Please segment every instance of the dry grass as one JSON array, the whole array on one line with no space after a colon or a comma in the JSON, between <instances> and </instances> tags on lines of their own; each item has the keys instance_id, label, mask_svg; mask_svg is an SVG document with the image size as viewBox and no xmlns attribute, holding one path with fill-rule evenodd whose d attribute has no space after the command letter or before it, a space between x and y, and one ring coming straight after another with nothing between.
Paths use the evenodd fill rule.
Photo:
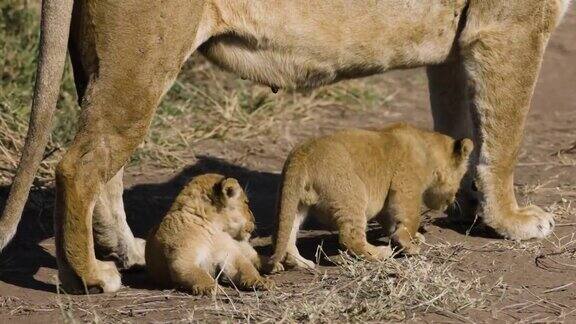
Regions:
<instances>
[{"instance_id":1,"label":"dry grass","mask_svg":"<svg viewBox=\"0 0 576 324\"><path fill-rule=\"evenodd\" d=\"M161 322L220 321L239 322L326 322L401 321L420 318L424 315L436 314L445 320L472 321L468 314L470 310L486 309L490 304L489 299L499 299L506 291L508 287L500 282L490 285L483 283L481 278L466 281L454 274L453 267L459 263L468 252L459 246L442 244L434 246L421 256L409 258L397 258L378 263L366 263L341 254L339 265L332 267L324 267L296 283L281 284L276 291L243 293L229 288L222 289L212 297L197 297L174 291L156 291L124 290L113 296L101 297L96 296L72 299L62 294L57 304L51 306L59 309L68 320L113 322L130 320L136 322L140 318L157 319ZM96 303L107 307L93 307Z\"/></svg>"}]
</instances>

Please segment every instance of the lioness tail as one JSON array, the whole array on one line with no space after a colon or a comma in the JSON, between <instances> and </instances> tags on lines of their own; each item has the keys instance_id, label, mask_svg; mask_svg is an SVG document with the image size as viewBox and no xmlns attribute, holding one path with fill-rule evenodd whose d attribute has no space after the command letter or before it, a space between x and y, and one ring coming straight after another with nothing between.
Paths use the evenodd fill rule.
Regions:
<instances>
[{"instance_id":1,"label":"lioness tail","mask_svg":"<svg viewBox=\"0 0 576 324\"><path fill-rule=\"evenodd\" d=\"M28 132L17 172L12 184L9 196L0 221L0 251L7 245L14 236L36 172L41 162L49 137L53 114L55 109L59 93L59 87L64 69L72 10L73 0L43 0L42 5L40 44L40 51L37 66L37 73Z\"/></svg>"}]
</instances>

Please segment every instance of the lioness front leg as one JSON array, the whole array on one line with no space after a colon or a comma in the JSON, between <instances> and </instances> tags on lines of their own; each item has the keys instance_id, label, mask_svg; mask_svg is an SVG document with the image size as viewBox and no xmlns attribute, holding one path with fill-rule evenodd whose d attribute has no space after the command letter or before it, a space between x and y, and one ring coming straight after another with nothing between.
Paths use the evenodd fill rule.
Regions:
<instances>
[{"instance_id":1,"label":"lioness front leg","mask_svg":"<svg viewBox=\"0 0 576 324\"><path fill-rule=\"evenodd\" d=\"M470 83L476 123L476 141L479 145L479 162L477 168L477 186L484 196L483 204L483 221L505 237L518 240L534 238L543 238L552 232L554 225L554 216L535 206L519 207L514 192L513 173L535 82L539 71L545 45L549 36L549 12L534 12L529 21L519 26L494 24L499 28L494 30L464 30L461 46ZM489 15L474 18L492 21ZM469 22L469 26L475 26L474 22ZM543 2L542 9L548 6Z\"/></svg>"},{"instance_id":2,"label":"lioness front leg","mask_svg":"<svg viewBox=\"0 0 576 324\"><path fill-rule=\"evenodd\" d=\"M175 78L184 60L199 44L196 34L202 11L182 8L201 8L199 0L196 7L191 5L190 1L179 0L166 3L149 2L136 4L143 9L134 13L135 1L109 2L93 2L89 7L80 5L71 28L74 32L70 40L79 56L73 59L74 64L87 74L85 79L89 81L81 101L82 113L76 137L57 168L56 177L57 204L55 211L56 236L59 276L65 291L83 292L84 286L98 288L104 291L117 291L121 286L120 276L114 264L96 261L92 223L94 208L107 183L122 167L145 136L155 109L164 93ZM169 20L165 19L166 12L171 12ZM93 23L83 25L87 20Z\"/></svg>"},{"instance_id":3,"label":"lioness front leg","mask_svg":"<svg viewBox=\"0 0 576 324\"><path fill-rule=\"evenodd\" d=\"M120 269L141 268L145 266L144 254L145 244L145 240L139 238L135 238L126 221L126 216L122 197L123 193L123 167L104 187L98 199L94 210L93 223L93 230L97 254L105 258L112 258Z\"/></svg>"}]
</instances>

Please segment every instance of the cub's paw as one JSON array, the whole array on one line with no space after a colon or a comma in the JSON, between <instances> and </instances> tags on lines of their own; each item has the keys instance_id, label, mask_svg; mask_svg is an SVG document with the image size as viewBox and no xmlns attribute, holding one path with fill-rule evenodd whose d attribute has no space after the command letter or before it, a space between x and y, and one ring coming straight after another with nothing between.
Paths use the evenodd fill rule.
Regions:
<instances>
[{"instance_id":1,"label":"cub's paw","mask_svg":"<svg viewBox=\"0 0 576 324\"><path fill-rule=\"evenodd\" d=\"M415 236L415 238L417 241L417 242L421 243L425 243L426 241L425 236L419 232L417 232Z\"/></svg>"},{"instance_id":2,"label":"cub's paw","mask_svg":"<svg viewBox=\"0 0 576 324\"><path fill-rule=\"evenodd\" d=\"M387 246L376 246L376 248L378 252L377 256L378 258L378 260L384 260L389 258L392 256L393 252L390 246L386 245Z\"/></svg>"},{"instance_id":3,"label":"cub's paw","mask_svg":"<svg viewBox=\"0 0 576 324\"><path fill-rule=\"evenodd\" d=\"M419 244L409 243L408 244L402 245L401 250L402 253L408 256L421 254L420 253L421 250Z\"/></svg>"},{"instance_id":4,"label":"cub's paw","mask_svg":"<svg viewBox=\"0 0 576 324\"><path fill-rule=\"evenodd\" d=\"M552 233L555 223L553 214L547 212L536 206L532 205L521 208L519 208L512 212L504 215L504 218L493 221L488 220L487 224L495 229L498 233L507 238L515 240L526 240L534 238L540 239L545 237Z\"/></svg>"},{"instance_id":5,"label":"cub's paw","mask_svg":"<svg viewBox=\"0 0 576 324\"><path fill-rule=\"evenodd\" d=\"M256 277L252 278L247 278L243 280L240 284L241 287L246 290L270 290L277 286L276 285L273 281L267 278L261 277Z\"/></svg>"},{"instance_id":6,"label":"cub's paw","mask_svg":"<svg viewBox=\"0 0 576 324\"><path fill-rule=\"evenodd\" d=\"M266 278L262 277L256 280L251 284L246 285L245 287L253 289L266 291L271 290L275 288L275 283L273 280Z\"/></svg>"},{"instance_id":7,"label":"cub's paw","mask_svg":"<svg viewBox=\"0 0 576 324\"><path fill-rule=\"evenodd\" d=\"M399 242L400 251L405 255L408 256L416 255L420 254L421 250L420 244L425 242L425 238L421 233L417 232L414 237L410 240L406 242Z\"/></svg>"},{"instance_id":8,"label":"cub's paw","mask_svg":"<svg viewBox=\"0 0 576 324\"><path fill-rule=\"evenodd\" d=\"M205 295L203 296L213 295L216 291L217 285L213 283L208 283L204 284L196 284L189 288L189 290L192 294L197 295Z\"/></svg>"},{"instance_id":9,"label":"cub's paw","mask_svg":"<svg viewBox=\"0 0 576 324\"><path fill-rule=\"evenodd\" d=\"M265 271L265 272L271 274L278 273L286 270L281 262L275 262L273 263L267 263L267 265Z\"/></svg>"},{"instance_id":10,"label":"cub's paw","mask_svg":"<svg viewBox=\"0 0 576 324\"><path fill-rule=\"evenodd\" d=\"M370 248L364 253L354 253L363 259L370 261L382 261L387 259L391 257L393 253L393 252L390 246L374 246Z\"/></svg>"}]
</instances>

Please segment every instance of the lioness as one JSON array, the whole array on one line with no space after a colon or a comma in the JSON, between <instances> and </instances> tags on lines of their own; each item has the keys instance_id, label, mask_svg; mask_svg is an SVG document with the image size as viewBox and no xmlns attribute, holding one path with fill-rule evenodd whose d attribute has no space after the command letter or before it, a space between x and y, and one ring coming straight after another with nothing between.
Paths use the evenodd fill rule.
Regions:
<instances>
[{"instance_id":1,"label":"lioness","mask_svg":"<svg viewBox=\"0 0 576 324\"><path fill-rule=\"evenodd\" d=\"M459 200L464 214L472 215L479 200L484 221L505 237L516 239L543 238L553 230L553 216L539 208L518 206L514 193L513 172L532 93L549 36L567 9L570 0L255 0L177 0L155 1L129 0L43 0L40 55L29 131L19 167L0 224L0 248L4 247L15 233L33 178L46 146L68 45L82 114L77 134L56 170L55 230L60 280L69 292L72 287L95 286L106 292L119 289L120 276L115 265L96 260L95 248L115 257L120 269L141 264L142 244L135 240L126 223L121 191L123 166L145 136L155 109L190 54L199 51L220 66L273 88L312 88L345 79L380 73L391 69L427 66L435 130L457 138L473 138L476 145L472 168L463 184Z\"/></svg>"},{"instance_id":2,"label":"lioness","mask_svg":"<svg viewBox=\"0 0 576 324\"><path fill-rule=\"evenodd\" d=\"M180 193L165 218L152 230L146 245L146 266L151 278L159 284L181 288L196 294L207 294L213 291L217 284L214 277L219 269L240 288L251 289L269 289L274 282L260 276L258 270L261 265L260 258L248 241L254 228L254 218L249 208L246 195L235 179L215 174L206 174L194 178Z\"/></svg>"},{"instance_id":3,"label":"lioness","mask_svg":"<svg viewBox=\"0 0 576 324\"><path fill-rule=\"evenodd\" d=\"M341 245L356 255L372 260L380 260L391 255L389 246L376 247L367 242L365 233L368 220L375 218L391 235L392 241L409 254L418 253L417 238L422 203L434 210L443 209L453 203L462 178L466 172L473 145L470 139L455 140L448 136L422 130L403 124L397 124L379 131L372 131L356 129L346 130L308 141L297 147L291 152L284 166L279 204L273 256L270 261L274 271L282 270L281 261L293 266L313 267L313 263L299 255L296 245L297 230L310 212L324 224L339 231L339 240Z\"/></svg>"}]
</instances>

